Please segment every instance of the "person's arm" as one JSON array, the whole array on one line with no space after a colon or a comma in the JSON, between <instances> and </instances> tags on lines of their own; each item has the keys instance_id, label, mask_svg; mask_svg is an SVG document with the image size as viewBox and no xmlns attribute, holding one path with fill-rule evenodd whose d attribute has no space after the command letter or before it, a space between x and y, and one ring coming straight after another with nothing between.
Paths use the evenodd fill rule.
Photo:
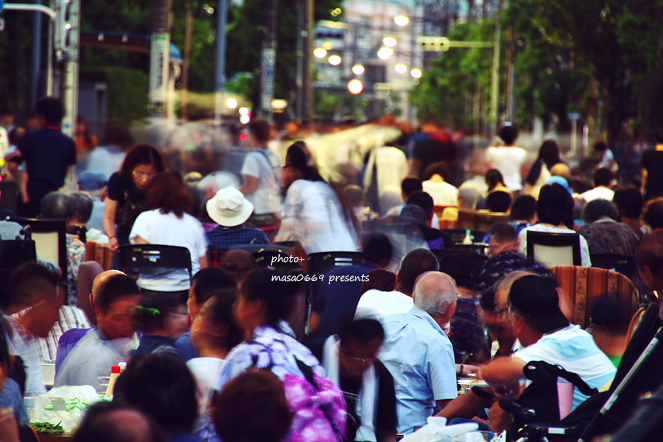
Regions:
<instances>
[{"instance_id":1,"label":"person's arm","mask_svg":"<svg viewBox=\"0 0 663 442\"><path fill-rule=\"evenodd\" d=\"M18 424L16 420L12 408L8 408L6 409L0 409L0 439L4 442L20 442Z\"/></svg>"},{"instance_id":2,"label":"person's arm","mask_svg":"<svg viewBox=\"0 0 663 442\"><path fill-rule=\"evenodd\" d=\"M258 189L259 179L256 177L248 175L243 175L244 184L239 188L240 192L244 195L248 195L252 194Z\"/></svg>"},{"instance_id":3,"label":"person's arm","mask_svg":"<svg viewBox=\"0 0 663 442\"><path fill-rule=\"evenodd\" d=\"M139 236L136 236L134 242L134 244L149 244L149 242L143 238Z\"/></svg>"},{"instance_id":4,"label":"person's arm","mask_svg":"<svg viewBox=\"0 0 663 442\"><path fill-rule=\"evenodd\" d=\"M450 399L444 399L442 400L436 400L437 405L439 409L443 409L454 400Z\"/></svg>"},{"instance_id":5,"label":"person's arm","mask_svg":"<svg viewBox=\"0 0 663 442\"><path fill-rule=\"evenodd\" d=\"M319 329L320 323L322 318L321 317L318 313L314 312L312 312L309 321L309 327L310 333L314 333L315 332Z\"/></svg>"},{"instance_id":6,"label":"person's arm","mask_svg":"<svg viewBox=\"0 0 663 442\"><path fill-rule=\"evenodd\" d=\"M512 382L524 377L523 370L526 364L525 361L517 357L510 357L497 358L478 371L478 377L484 380L489 384L502 385Z\"/></svg>"},{"instance_id":7,"label":"person's arm","mask_svg":"<svg viewBox=\"0 0 663 442\"><path fill-rule=\"evenodd\" d=\"M199 264L201 269L207 268L208 266L208 259L206 254L205 254L199 257Z\"/></svg>"},{"instance_id":8,"label":"person's arm","mask_svg":"<svg viewBox=\"0 0 663 442\"><path fill-rule=\"evenodd\" d=\"M447 421L455 417L461 417L470 419L478 414L483 409L490 405L493 399L488 399L482 398L477 395L471 390L470 390L451 401L434 416L439 417L445 417Z\"/></svg>"},{"instance_id":9,"label":"person's arm","mask_svg":"<svg viewBox=\"0 0 663 442\"><path fill-rule=\"evenodd\" d=\"M115 216L118 206L118 202L109 198L106 198L104 211L103 224L104 231L109 239L109 247L112 251L116 251L119 245L116 235Z\"/></svg>"}]
</instances>

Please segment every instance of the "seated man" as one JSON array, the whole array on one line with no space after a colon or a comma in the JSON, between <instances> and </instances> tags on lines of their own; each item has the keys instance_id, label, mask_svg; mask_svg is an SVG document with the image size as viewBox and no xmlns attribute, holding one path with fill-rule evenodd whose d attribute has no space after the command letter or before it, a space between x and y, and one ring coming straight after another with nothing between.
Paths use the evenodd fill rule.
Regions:
<instances>
[{"instance_id":1,"label":"seated man","mask_svg":"<svg viewBox=\"0 0 663 442\"><path fill-rule=\"evenodd\" d=\"M211 219L220 225L216 228L206 231L206 235L209 247L213 249L228 249L236 245L261 244L271 244L266 236L261 230L253 228L247 228L243 225L249 218L253 212L253 205L244 197L240 191L233 187L227 187L218 191L214 197L207 201L206 205L207 211Z\"/></svg>"},{"instance_id":2,"label":"seated man","mask_svg":"<svg viewBox=\"0 0 663 442\"><path fill-rule=\"evenodd\" d=\"M55 380L55 386L70 385L91 385L99 388L99 376L110 376L112 366L127 360L133 347L133 343L131 338L134 333L130 312L131 308L139 304L141 297L138 287L133 279L117 271L107 271L97 276L94 282L90 302L95 312L97 320L97 327L90 329L75 345L64 359L57 355L61 362ZM63 347L63 341L67 336L66 332L61 338L58 354Z\"/></svg>"},{"instance_id":3,"label":"seated man","mask_svg":"<svg viewBox=\"0 0 663 442\"><path fill-rule=\"evenodd\" d=\"M417 428L426 425L428 416L432 416L436 404L441 409L457 395L453 346L441 328L452 318L456 306L457 292L455 284L448 275L433 271L422 275L417 281L413 294L415 306L409 312L383 317L381 321L385 330L386 337L380 358L394 378L397 403L398 432L404 434L412 433Z\"/></svg>"},{"instance_id":4,"label":"seated man","mask_svg":"<svg viewBox=\"0 0 663 442\"><path fill-rule=\"evenodd\" d=\"M374 269L387 267L391 259L392 253L392 246L386 235L379 233L363 235L362 240L364 262L358 265L337 267L330 271L325 277L321 285L320 291L313 305L310 321L311 333L315 333L314 337L324 339L332 335L339 319L343 313L350 311L353 315L362 294L361 289L362 283L368 281L368 273Z\"/></svg>"},{"instance_id":5,"label":"seated man","mask_svg":"<svg viewBox=\"0 0 663 442\"><path fill-rule=\"evenodd\" d=\"M346 429L346 440L386 442L395 440L397 423L396 402L393 377L381 362L376 358L384 339L384 330L378 321L371 319L360 319L343 325L338 335L330 337L325 344L322 361L327 375L344 393L348 410L348 417Z\"/></svg>"},{"instance_id":6,"label":"seated man","mask_svg":"<svg viewBox=\"0 0 663 442\"><path fill-rule=\"evenodd\" d=\"M68 227L71 228L75 228L84 229L86 241L107 244L109 241L108 237L100 230L89 225L89 221L92 215L94 207L94 203L91 197L82 192L75 192L68 195L71 200L73 215Z\"/></svg>"},{"instance_id":7,"label":"seated man","mask_svg":"<svg viewBox=\"0 0 663 442\"><path fill-rule=\"evenodd\" d=\"M524 347L516 352L510 357L496 359L483 368L479 373L480 377L490 384L497 385L505 385L524 378L523 369L530 361L542 361L559 366L572 373L579 375L590 387L600 389L613 379L616 369L604 353L598 348L590 335L578 326L570 324L559 307L559 297L553 281L539 276L527 275L514 282L509 292L509 314L514 325L518 339ZM576 387L573 393L572 410L587 398Z\"/></svg>"},{"instance_id":8,"label":"seated man","mask_svg":"<svg viewBox=\"0 0 663 442\"><path fill-rule=\"evenodd\" d=\"M411 310L414 305L412 295L417 277L426 272L439 270L439 264L434 254L428 250L420 248L409 252L402 260L396 278L396 290L389 292L385 292L373 289L365 292L360 298L355 311L355 319L368 318L380 319L385 316L400 313L405 313Z\"/></svg>"},{"instance_id":9,"label":"seated man","mask_svg":"<svg viewBox=\"0 0 663 442\"><path fill-rule=\"evenodd\" d=\"M657 293L663 293L663 232L654 232L643 237L636 248L635 253L635 258L638 269L638 273L643 282L648 288Z\"/></svg>"},{"instance_id":10,"label":"seated man","mask_svg":"<svg viewBox=\"0 0 663 442\"><path fill-rule=\"evenodd\" d=\"M485 263L479 272L477 277L480 288L485 288L490 287L507 274L516 270L529 270L544 276L550 276L550 272L542 265L531 259L526 257L518 252L518 237L513 227L507 223L501 223L494 225L491 229L491 233L489 249L490 260Z\"/></svg>"},{"instance_id":11,"label":"seated man","mask_svg":"<svg viewBox=\"0 0 663 442\"><path fill-rule=\"evenodd\" d=\"M214 296L224 294L229 292L234 294L237 284L230 273L222 268L210 267L198 271L194 276L187 300L187 304L190 323L192 323L197 314L199 313L205 302ZM191 340L191 333L188 331L177 340L175 344L180 354L186 361L199 356L193 347Z\"/></svg>"},{"instance_id":12,"label":"seated man","mask_svg":"<svg viewBox=\"0 0 663 442\"><path fill-rule=\"evenodd\" d=\"M615 192L611 189L613 180L613 176L611 170L608 168L600 168L594 172L593 181L593 188L581 194L586 202L590 202L596 199L604 199L610 201L612 201Z\"/></svg>"},{"instance_id":13,"label":"seated man","mask_svg":"<svg viewBox=\"0 0 663 442\"><path fill-rule=\"evenodd\" d=\"M42 265L32 262L28 262L19 267L13 274L8 285L9 304L5 311L10 316L9 321L13 330L6 330L15 349L15 355L22 358L26 372L25 394L39 394L47 392L43 381L42 368L38 338L46 337L58 318L58 310L62 304L63 298L59 292L58 282L55 274Z\"/></svg>"}]
</instances>

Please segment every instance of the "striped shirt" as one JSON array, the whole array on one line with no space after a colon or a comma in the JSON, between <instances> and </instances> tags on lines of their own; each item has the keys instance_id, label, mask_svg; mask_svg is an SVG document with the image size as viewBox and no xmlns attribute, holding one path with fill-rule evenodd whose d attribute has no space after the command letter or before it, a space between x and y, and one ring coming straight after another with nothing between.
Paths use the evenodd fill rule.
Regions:
<instances>
[{"instance_id":1,"label":"striped shirt","mask_svg":"<svg viewBox=\"0 0 663 442\"><path fill-rule=\"evenodd\" d=\"M72 306L64 305L59 308L59 320L54 323L53 327L46 338L38 338L40 356L42 360L50 360L55 361L57 352L58 343L60 338L65 331L72 329L89 329L91 326L85 313L82 309Z\"/></svg>"},{"instance_id":2,"label":"striped shirt","mask_svg":"<svg viewBox=\"0 0 663 442\"><path fill-rule=\"evenodd\" d=\"M513 356L518 358L528 363L532 361L542 361L554 365L559 365L566 370L580 376L590 387L599 389L613 379L617 369L596 345L591 335L584 331L577 325L570 325L562 329L542 336L537 342L517 351ZM587 398L575 387L573 399L572 409L574 409Z\"/></svg>"}]
</instances>

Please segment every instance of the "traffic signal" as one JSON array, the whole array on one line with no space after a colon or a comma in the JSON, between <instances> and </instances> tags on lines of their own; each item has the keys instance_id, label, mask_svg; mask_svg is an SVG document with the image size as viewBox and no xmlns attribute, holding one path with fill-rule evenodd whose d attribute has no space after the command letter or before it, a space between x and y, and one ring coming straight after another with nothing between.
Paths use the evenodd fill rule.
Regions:
<instances>
[{"instance_id":1,"label":"traffic signal","mask_svg":"<svg viewBox=\"0 0 663 442\"><path fill-rule=\"evenodd\" d=\"M450 46L449 39L446 37L432 37L426 36L424 37L418 37L417 41L419 45L423 51L446 52L448 51Z\"/></svg>"},{"instance_id":2,"label":"traffic signal","mask_svg":"<svg viewBox=\"0 0 663 442\"><path fill-rule=\"evenodd\" d=\"M73 34L78 27L78 13L77 2L80 0L55 0L56 17L55 26L55 46L56 56L59 62L67 57L68 53L78 44L77 39Z\"/></svg>"}]
</instances>

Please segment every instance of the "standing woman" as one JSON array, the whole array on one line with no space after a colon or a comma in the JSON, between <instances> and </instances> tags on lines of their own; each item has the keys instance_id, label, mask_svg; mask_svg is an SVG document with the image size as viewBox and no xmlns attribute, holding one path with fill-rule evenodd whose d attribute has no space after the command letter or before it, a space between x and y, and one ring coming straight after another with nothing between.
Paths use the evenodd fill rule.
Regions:
<instances>
[{"instance_id":1,"label":"standing woman","mask_svg":"<svg viewBox=\"0 0 663 442\"><path fill-rule=\"evenodd\" d=\"M539 192L548 179L552 176L550 172L554 165L563 162L560 157L559 147L556 141L552 140L546 140L542 143L537 160L532 166L526 180L526 186L524 194L533 196L536 199L538 199Z\"/></svg>"},{"instance_id":2,"label":"standing woman","mask_svg":"<svg viewBox=\"0 0 663 442\"><path fill-rule=\"evenodd\" d=\"M341 199L335 190L321 177L316 168L307 164L308 159L305 151L299 144L293 144L288 149L286 157L286 163L283 169L283 183L286 190L285 200L279 214L282 218L282 225L275 241L299 241L307 254L320 252L339 251L359 251L358 239L350 208L342 204Z\"/></svg>"},{"instance_id":3,"label":"standing woman","mask_svg":"<svg viewBox=\"0 0 663 442\"><path fill-rule=\"evenodd\" d=\"M157 174L165 171L165 163L160 153L150 145L143 144L135 147L128 152L119 172L113 173L108 182L108 188L103 223L105 232L109 239L109 246L112 251L116 251L118 247L129 243L129 236L135 220L141 212L145 210L145 199L146 191Z\"/></svg>"},{"instance_id":4,"label":"standing woman","mask_svg":"<svg viewBox=\"0 0 663 442\"><path fill-rule=\"evenodd\" d=\"M205 234L201 223L195 218L189 214L193 208L193 203L179 173L174 171L167 171L155 177L146 195L145 211L138 216L135 221L129 237L132 244L153 244L185 247L190 251L192 272L196 274L201 268L207 267L207 244ZM143 292L179 292L182 298L180 304L186 302L190 285L188 270L176 270L162 275L140 275L137 283Z\"/></svg>"}]
</instances>

